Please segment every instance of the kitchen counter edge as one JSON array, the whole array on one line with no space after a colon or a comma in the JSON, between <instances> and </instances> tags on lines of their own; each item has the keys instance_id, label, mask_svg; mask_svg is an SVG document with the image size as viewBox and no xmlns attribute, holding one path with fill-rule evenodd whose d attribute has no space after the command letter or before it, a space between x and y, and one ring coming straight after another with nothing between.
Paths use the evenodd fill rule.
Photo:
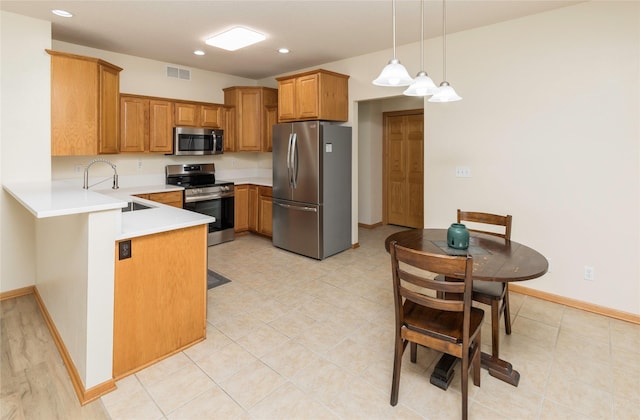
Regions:
<instances>
[{"instance_id":1,"label":"kitchen counter edge","mask_svg":"<svg viewBox=\"0 0 640 420\"><path fill-rule=\"evenodd\" d=\"M182 191L182 187L166 185L162 185L131 187L115 190L87 190L67 181L45 181L32 183L4 183L3 188L37 218L45 218L120 209L126 206L128 202L133 201L140 202L153 208L130 212L122 213L119 233L115 238L119 240L142 236L189 227L210 223L214 221L212 217L132 196L136 194L140 194L175 191Z\"/></svg>"}]
</instances>

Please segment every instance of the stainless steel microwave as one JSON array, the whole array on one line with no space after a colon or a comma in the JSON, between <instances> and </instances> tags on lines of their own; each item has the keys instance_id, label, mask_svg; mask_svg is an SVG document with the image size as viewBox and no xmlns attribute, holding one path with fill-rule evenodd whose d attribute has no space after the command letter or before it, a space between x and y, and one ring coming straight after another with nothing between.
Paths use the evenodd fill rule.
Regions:
<instances>
[{"instance_id":1,"label":"stainless steel microwave","mask_svg":"<svg viewBox=\"0 0 640 420\"><path fill-rule=\"evenodd\" d=\"M224 150L223 130L205 128L187 127L174 127L174 155L207 155L222 154Z\"/></svg>"}]
</instances>

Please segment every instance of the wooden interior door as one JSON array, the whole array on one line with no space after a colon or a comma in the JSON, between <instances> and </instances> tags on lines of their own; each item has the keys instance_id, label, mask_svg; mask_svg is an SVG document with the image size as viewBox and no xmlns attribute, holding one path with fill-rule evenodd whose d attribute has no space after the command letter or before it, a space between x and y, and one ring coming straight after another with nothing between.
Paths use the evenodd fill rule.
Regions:
<instances>
[{"instance_id":1,"label":"wooden interior door","mask_svg":"<svg viewBox=\"0 0 640 420\"><path fill-rule=\"evenodd\" d=\"M424 139L423 134L424 120L423 109L414 110L387 112L383 113L383 164L384 170L383 195L384 223L415 228L424 228L423 210L424 192Z\"/></svg>"}]
</instances>

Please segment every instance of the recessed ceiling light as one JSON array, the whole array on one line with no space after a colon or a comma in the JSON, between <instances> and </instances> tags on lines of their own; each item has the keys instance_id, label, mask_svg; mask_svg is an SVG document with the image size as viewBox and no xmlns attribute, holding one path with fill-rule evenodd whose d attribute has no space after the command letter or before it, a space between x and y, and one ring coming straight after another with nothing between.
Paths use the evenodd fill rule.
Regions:
<instances>
[{"instance_id":1,"label":"recessed ceiling light","mask_svg":"<svg viewBox=\"0 0 640 420\"><path fill-rule=\"evenodd\" d=\"M239 49L256 43L265 40L266 36L257 32L248 29L243 27L235 27L229 30L212 37L206 40L206 44L230 51L234 51Z\"/></svg>"},{"instance_id":2,"label":"recessed ceiling light","mask_svg":"<svg viewBox=\"0 0 640 420\"><path fill-rule=\"evenodd\" d=\"M65 10L59 9L54 9L53 8L52 13L58 16L69 18L73 16L73 14Z\"/></svg>"},{"instance_id":3,"label":"recessed ceiling light","mask_svg":"<svg viewBox=\"0 0 640 420\"><path fill-rule=\"evenodd\" d=\"M290 52L290 50L286 48L280 48L279 47L278 52L282 54L286 54Z\"/></svg>"},{"instance_id":4,"label":"recessed ceiling light","mask_svg":"<svg viewBox=\"0 0 640 420\"><path fill-rule=\"evenodd\" d=\"M196 55L201 56L205 55L205 52L201 50L195 50L193 53Z\"/></svg>"}]
</instances>

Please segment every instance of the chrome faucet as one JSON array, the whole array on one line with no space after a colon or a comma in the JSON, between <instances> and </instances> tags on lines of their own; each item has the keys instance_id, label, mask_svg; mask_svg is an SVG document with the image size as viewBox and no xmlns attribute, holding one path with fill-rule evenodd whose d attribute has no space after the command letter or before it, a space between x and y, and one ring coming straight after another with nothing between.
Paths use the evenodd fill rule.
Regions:
<instances>
[{"instance_id":1,"label":"chrome faucet","mask_svg":"<svg viewBox=\"0 0 640 420\"><path fill-rule=\"evenodd\" d=\"M101 162L105 163L111 166L114 172L113 179L113 184L112 189L119 189L118 182L118 176L116 168L116 165L105 159L98 158L93 160L88 164L84 170L84 180L83 189L88 189L89 187L88 183L89 173L89 168L96 163ZM100 181L99 183L104 181ZM94 184L95 185L98 183Z\"/></svg>"}]
</instances>

